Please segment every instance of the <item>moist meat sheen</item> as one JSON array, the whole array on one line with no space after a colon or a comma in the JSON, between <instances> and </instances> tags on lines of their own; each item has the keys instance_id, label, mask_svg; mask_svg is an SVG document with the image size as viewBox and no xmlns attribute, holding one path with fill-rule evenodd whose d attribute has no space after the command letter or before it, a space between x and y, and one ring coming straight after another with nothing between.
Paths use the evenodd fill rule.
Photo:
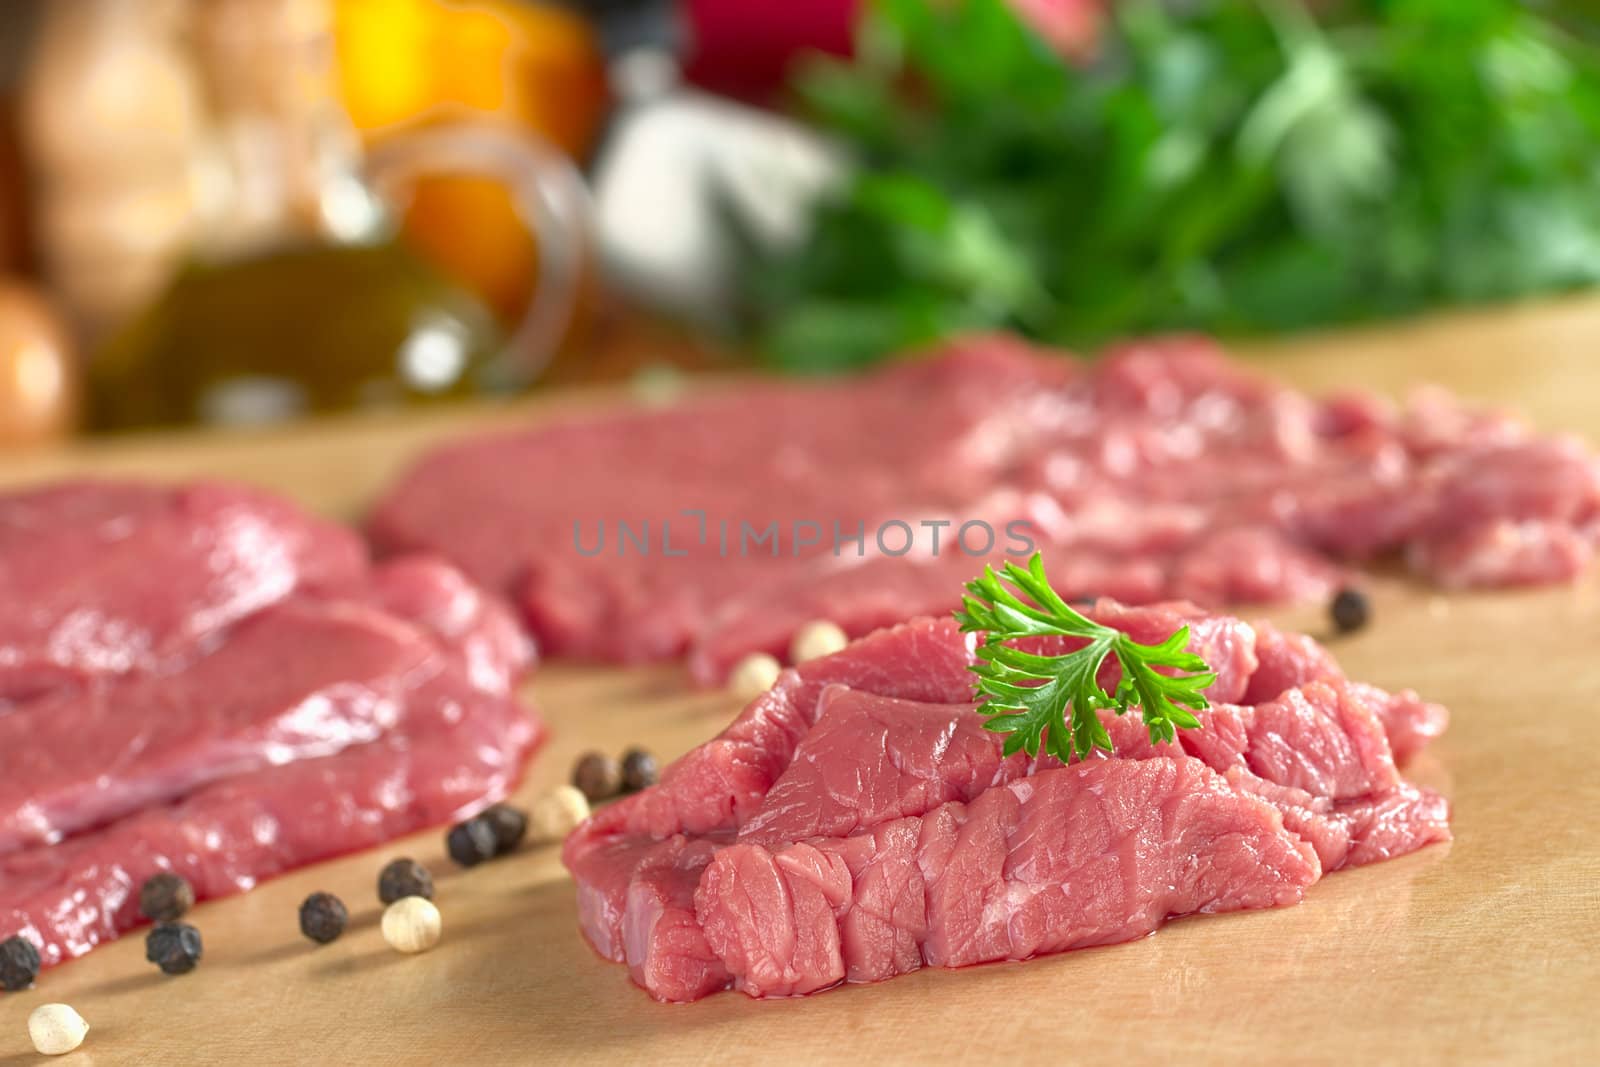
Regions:
<instances>
[{"instance_id":1,"label":"moist meat sheen","mask_svg":"<svg viewBox=\"0 0 1600 1067\"><path fill-rule=\"evenodd\" d=\"M180 666L210 635L300 589L338 591L359 584L367 568L365 549L347 529L313 518L271 494L235 485L203 484L171 488L136 483L74 482L0 495L0 705L56 687L103 675L159 672Z\"/></svg>"},{"instance_id":2,"label":"moist meat sheen","mask_svg":"<svg viewBox=\"0 0 1600 1067\"><path fill-rule=\"evenodd\" d=\"M201 899L235 893L294 867L360 849L458 816L510 791L542 730L537 717L513 698L513 686L533 665L533 648L507 608L440 559L409 555L373 567L355 538L263 493L223 485L171 489L115 484L78 484L0 497L0 584L27 601L0 600L0 675L0 865L0 938L20 934L35 944L47 965L81 954L139 923L137 896L144 879L167 869L186 877Z\"/></svg>"},{"instance_id":3,"label":"moist meat sheen","mask_svg":"<svg viewBox=\"0 0 1600 1067\"><path fill-rule=\"evenodd\" d=\"M381 550L442 552L480 582L510 595L547 651L617 662L688 656L699 680L717 682L745 652L781 653L806 620L831 618L855 636L919 615L947 613L981 558L1028 554L1008 524L1046 552L1056 588L1068 597L1110 596L1131 604L1183 598L1209 605L1318 599L1332 591L1347 565L1394 553L1444 588L1566 581L1589 565L1600 515L1596 459L1577 441L1538 434L1507 415L1470 409L1442 392L1421 392L1401 408L1358 393L1313 399L1252 374L1203 339L1169 339L1125 346L1088 365L1010 339L982 338L848 382L751 384L661 410L630 412L460 442L429 454L381 501L368 526Z\"/></svg>"},{"instance_id":4,"label":"moist meat sheen","mask_svg":"<svg viewBox=\"0 0 1600 1067\"><path fill-rule=\"evenodd\" d=\"M523 645L503 611L490 615L482 628L433 614L458 614L461 577L443 565L417 560L383 566L359 600L295 597L242 620L183 670L164 676L115 676L34 699L0 715L0 854L50 842L147 806L182 796L209 782L370 742L402 725L419 684L453 665L460 679L502 697L525 663ZM378 605L405 601L411 612L392 614Z\"/></svg>"},{"instance_id":5,"label":"moist meat sheen","mask_svg":"<svg viewBox=\"0 0 1600 1067\"><path fill-rule=\"evenodd\" d=\"M804 995L844 982L878 981L925 966L957 967L1132 940L1179 916L1292 905L1325 873L1403 854L1450 836L1448 802L1401 777L1395 754L1411 755L1445 730L1447 712L1408 691L1396 694L1350 680L1314 641L1176 603L1131 608L1103 599L1088 610L1093 618L1146 640L1191 627L1190 647L1217 670L1200 728L1154 745L1138 716L1102 713L1114 750L1065 766L1047 756L1006 755L970 700L974 641L948 620L922 619L874 633L836 654L786 671L723 732L666 769L658 785L601 810L567 839L563 858L577 881L580 925L589 942L659 1000L687 1001L730 987L754 996ZM1068 652L1077 639L1040 638L1037 652ZM1117 667L1109 662L1102 683L1114 685Z\"/></svg>"}]
</instances>

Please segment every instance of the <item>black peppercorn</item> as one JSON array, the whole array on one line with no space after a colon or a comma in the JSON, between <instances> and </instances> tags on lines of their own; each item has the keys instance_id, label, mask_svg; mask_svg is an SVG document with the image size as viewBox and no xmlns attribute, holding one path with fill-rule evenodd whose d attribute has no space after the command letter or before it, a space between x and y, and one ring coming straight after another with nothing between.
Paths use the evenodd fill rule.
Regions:
<instances>
[{"instance_id":1,"label":"black peppercorn","mask_svg":"<svg viewBox=\"0 0 1600 1067\"><path fill-rule=\"evenodd\" d=\"M191 972L202 958L202 942L200 932L190 924L172 922L159 924L152 928L146 938L146 959L158 965L163 972L170 975L179 975Z\"/></svg>"},{"instance_id":2,"label":"black peppercorn","mask_svg":"<svg viewBox=\"0 0 1600 1067\"><path fill-rule=\"evenodd\" d=\"M511 852L520 844L526 833L528 824L528 817L525 812L505 804L496 804L482 812L479 817L493 828L496 841L496 854L501 855Z\"/></svg>"},{"instance_id":3,"label":"black peppercorn","mask_svg":"<svg viewBox=\"0 0 1600 1067\"><path fill-rule=\"evenodd\" d=\"M1330 615L1337 632L1348 633L1361 629L1368 623L1370 616L1370 605L1366 596L1355 588L1344 588L1337 593L1330 605Z\"/></svg>"},{"instance_id":4,"label":"black peppercorn","mask_svg":"<svg viewBox=\"0 0 1600 1067\"><path fill-rule=\"evenodd\" d=\"M161 872L146 880L140 890L139 909L142 916L155 922L170 922L182 917L195 903L194 891L186 880L172 872Z\"/></svg>"},{"instance_id":5,"label":"black peppercorn","mask_svg":"<svg viewBox=\"0 0 1600 1067\"><path fill-rule=\"evenodd\" d=\"M22 991L32 986L39 973L41 961L37 948L30 942L18 934L0 942L0 988L8 992Z\"/></svg>"},{"instance_id":6,"label":"black peppercorn","mask_svg":"<svg viewBox=\"0 0 1600 1067\"><path fill-rule=\"evenodd\" d=\"M325 944L336 940L344 931L348 922L348 912L342 901L335 895L324 892L315 892L306 898L300 907L299 917L300 929L306 937L320 944Z\"/></svg>"},{"instance_id":7,"label":"black peppercorn","mask_svg":"<svg viewBox=\"0 0 1600 1067\"><path fill-rule=\"evenodd\" d=\"M470 867L493 858L497 852L496 834L492 825L480 817L473 817L452 827L448 832L446 841L448 854L459 866Z\"/></svg>"},{"instance_id":8,"label":"black peppercorn","mask_svg":"<svg viewBox=\"0 0 1600 1067\"><path fill-rule=\"evenodd\" d=\"M622 784L622 772L618 761L613 757L597 752L591 752L580 758L574 769L572 782L592 803L615 796L620 791Z\"/></svg>"},{"instance_id":9,"label":"black peppercorn","mask_svg":"<svg viewBox=\"0 0 1600 1067\"><path fill-rule=\"evenodd\" d=\"M424 866L409 858L402 858L389 863L380 874L378 882L378 895L381 902L386 905L408 896L416 896L432 899L434 892L433 878Z\"/></svg>"},{"instance_id":10,"label":"black peppercorn","mask_svg":"<svg viewBox=\"0 0 1600 1067\"><path fill-rule=\"evenodd\" d=\"M658 778L658 767L656 759L649 751L639 748L633 748L624 753L621 766L622 770L623 787L626 791L633 792L641 790L655 784Z\"/></svg>"}]
</instances>

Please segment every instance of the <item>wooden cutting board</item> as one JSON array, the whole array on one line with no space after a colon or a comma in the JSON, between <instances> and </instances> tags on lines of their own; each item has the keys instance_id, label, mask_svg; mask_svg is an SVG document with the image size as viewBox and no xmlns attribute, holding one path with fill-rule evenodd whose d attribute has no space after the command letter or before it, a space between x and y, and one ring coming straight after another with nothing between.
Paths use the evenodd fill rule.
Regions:
<instances>
[{"instance_id":1,"label":"wooden cutting board","mask_svg":"<svg viewBox=\"0 0 1600 1067\"><path fill-rule=\"evenodd\" d=\"M37 1062L26 1037L26 1015L47 1000L72 1003L93 1026L85 1046L62 1063L265 1064L1060 1062L1600 1063L1600 777L1593 766L1600 701L1600 606L1593 581L1572 589L1445 597L1395 578L1378 582L1374 625L1333 645L1352 676L1390 687L1412 687L1454 709L1452 729L1409 773L1453 798L1456 841L1393 862L1328 876L1296 908L1181 921L1139 943L955 972L925 971L873 987L847 987L809 998L760 1002L729 992L686 1007L655 1004L586 947L576 931L573 889L551 847L460 872L445 859L440 831L296 873L192 914L205 937L206 959L194 974L169 979L144 962L139 934L44 975L35 991L0 997L0 1067ZM1577 302L1278 345L1269 369L1307 388L1363 385L1398 394L1427 381L1524 410L1542 426L1600 440L1600 302ZM278 489L332 515L351 516L426 442L473 426L530 418L526 409L449 412L406 421L349 421L256 438L175 437L0 462L0 482L17 483L72 472L234 476ZM669 759L719 730L738 708L726 694L690 691L678 669L616 670L564 665L544 668L529 687L553 727L520 795L524 801L567 776L577 753L643 743ZM376 872L394 856L414 855L437 874L445 938L430 954L405 958L386 947L377 930ZM340 894L353 910L352 928L340 942L317 949L297 934L297 904L318 888ZM599 395L559 394L531 404L538 414L606 401ZM1320 630L1314 610L1278 616Z\"/></svg>"}]
</instances>

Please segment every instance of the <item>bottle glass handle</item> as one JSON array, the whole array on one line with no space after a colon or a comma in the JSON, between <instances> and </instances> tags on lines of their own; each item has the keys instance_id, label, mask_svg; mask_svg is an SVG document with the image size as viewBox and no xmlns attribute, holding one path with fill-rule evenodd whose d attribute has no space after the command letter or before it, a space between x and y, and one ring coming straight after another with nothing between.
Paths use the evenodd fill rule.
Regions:
<instances>
[{"instance_id":1,"label":"bottle glass handle","mask_svg":"<svg viewBox=\"0 0 1600 1067\"><path fill-rule=\"evenodd\" d=\"M571 160L534 133L481 124L461 123L421 129L391 138L373 148L368 155L369 178L388 204L404 205L418 181L431 176L464 175L492 178L509 189L518 217L538 242L538 278L524 315L508 337L505 369L514 387L529 384L547 367L577 314L586 259L590 246L591 207L586 185Z\"/></svg>"}]
</instances>

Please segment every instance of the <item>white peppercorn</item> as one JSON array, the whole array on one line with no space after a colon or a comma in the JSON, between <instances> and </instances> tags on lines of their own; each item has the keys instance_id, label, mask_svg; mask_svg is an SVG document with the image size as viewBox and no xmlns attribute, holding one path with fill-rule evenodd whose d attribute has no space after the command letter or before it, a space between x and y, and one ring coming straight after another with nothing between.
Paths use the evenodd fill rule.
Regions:
<instances>
[{"instance_id":1,"label":"white peppercorn","mask_svg":"<svg viewBox=\"0 0 1600 1067\"><path fill-rule=\"evenodd\" d=\"M836 653L848 644L848 637L837 624L826 620L816 620L803 625L795 634L791 644L791 661L796 664Z\"/></svg>"},{"instance_id":2,"label":"white peppercorn","mask_svg":"<svg viewBox=\"0 0 1600 1067\"><path fill-rule=\"evenodd\" d=\"M31 1013L28 1020L29 1035L36 1050L43 1055L61 1055L77 1049L82 1043L89 1029L87 1022L69 1005L58 1003L49 1003L40 1006Z\"/></svg>"},{"instance_id":3,"label":"white peppercorn","mask_svg":"<svg viewBox=\"0 0 1600 1067\"><path fill-rule=\"evenodd\" d=\"M381 919L381 932L386 942L398 951L410 954L427 951L438 943L442 930L442 920L437 907L427 898L412 896L395 901L386 908Z\"/></svg>"},{"instance_id":4,"label":"white peppercorn","mask_svg":"<svg viewBox=\"0 0 1600 1067\"><path fill-rule=\"evenodd\" d=\"M741 700L748 701L768 691L776 682L782 668L776 658L766 653L757 652L746 655L734 667L727 682L729 691Z\"/></svg>"},{"instance_id":5,"label":"white peppercorn","mask_svg":"<svg viewBox=\"0 0 1600 1067\"><path fill-rule=\"evenodd\" d=\"M570 785L559 785L537 798L530 810L530 822L534 839L541 844L562 841L572 830L590 815L590 806L582 791Z\"/></svg>"}]
</instances>

